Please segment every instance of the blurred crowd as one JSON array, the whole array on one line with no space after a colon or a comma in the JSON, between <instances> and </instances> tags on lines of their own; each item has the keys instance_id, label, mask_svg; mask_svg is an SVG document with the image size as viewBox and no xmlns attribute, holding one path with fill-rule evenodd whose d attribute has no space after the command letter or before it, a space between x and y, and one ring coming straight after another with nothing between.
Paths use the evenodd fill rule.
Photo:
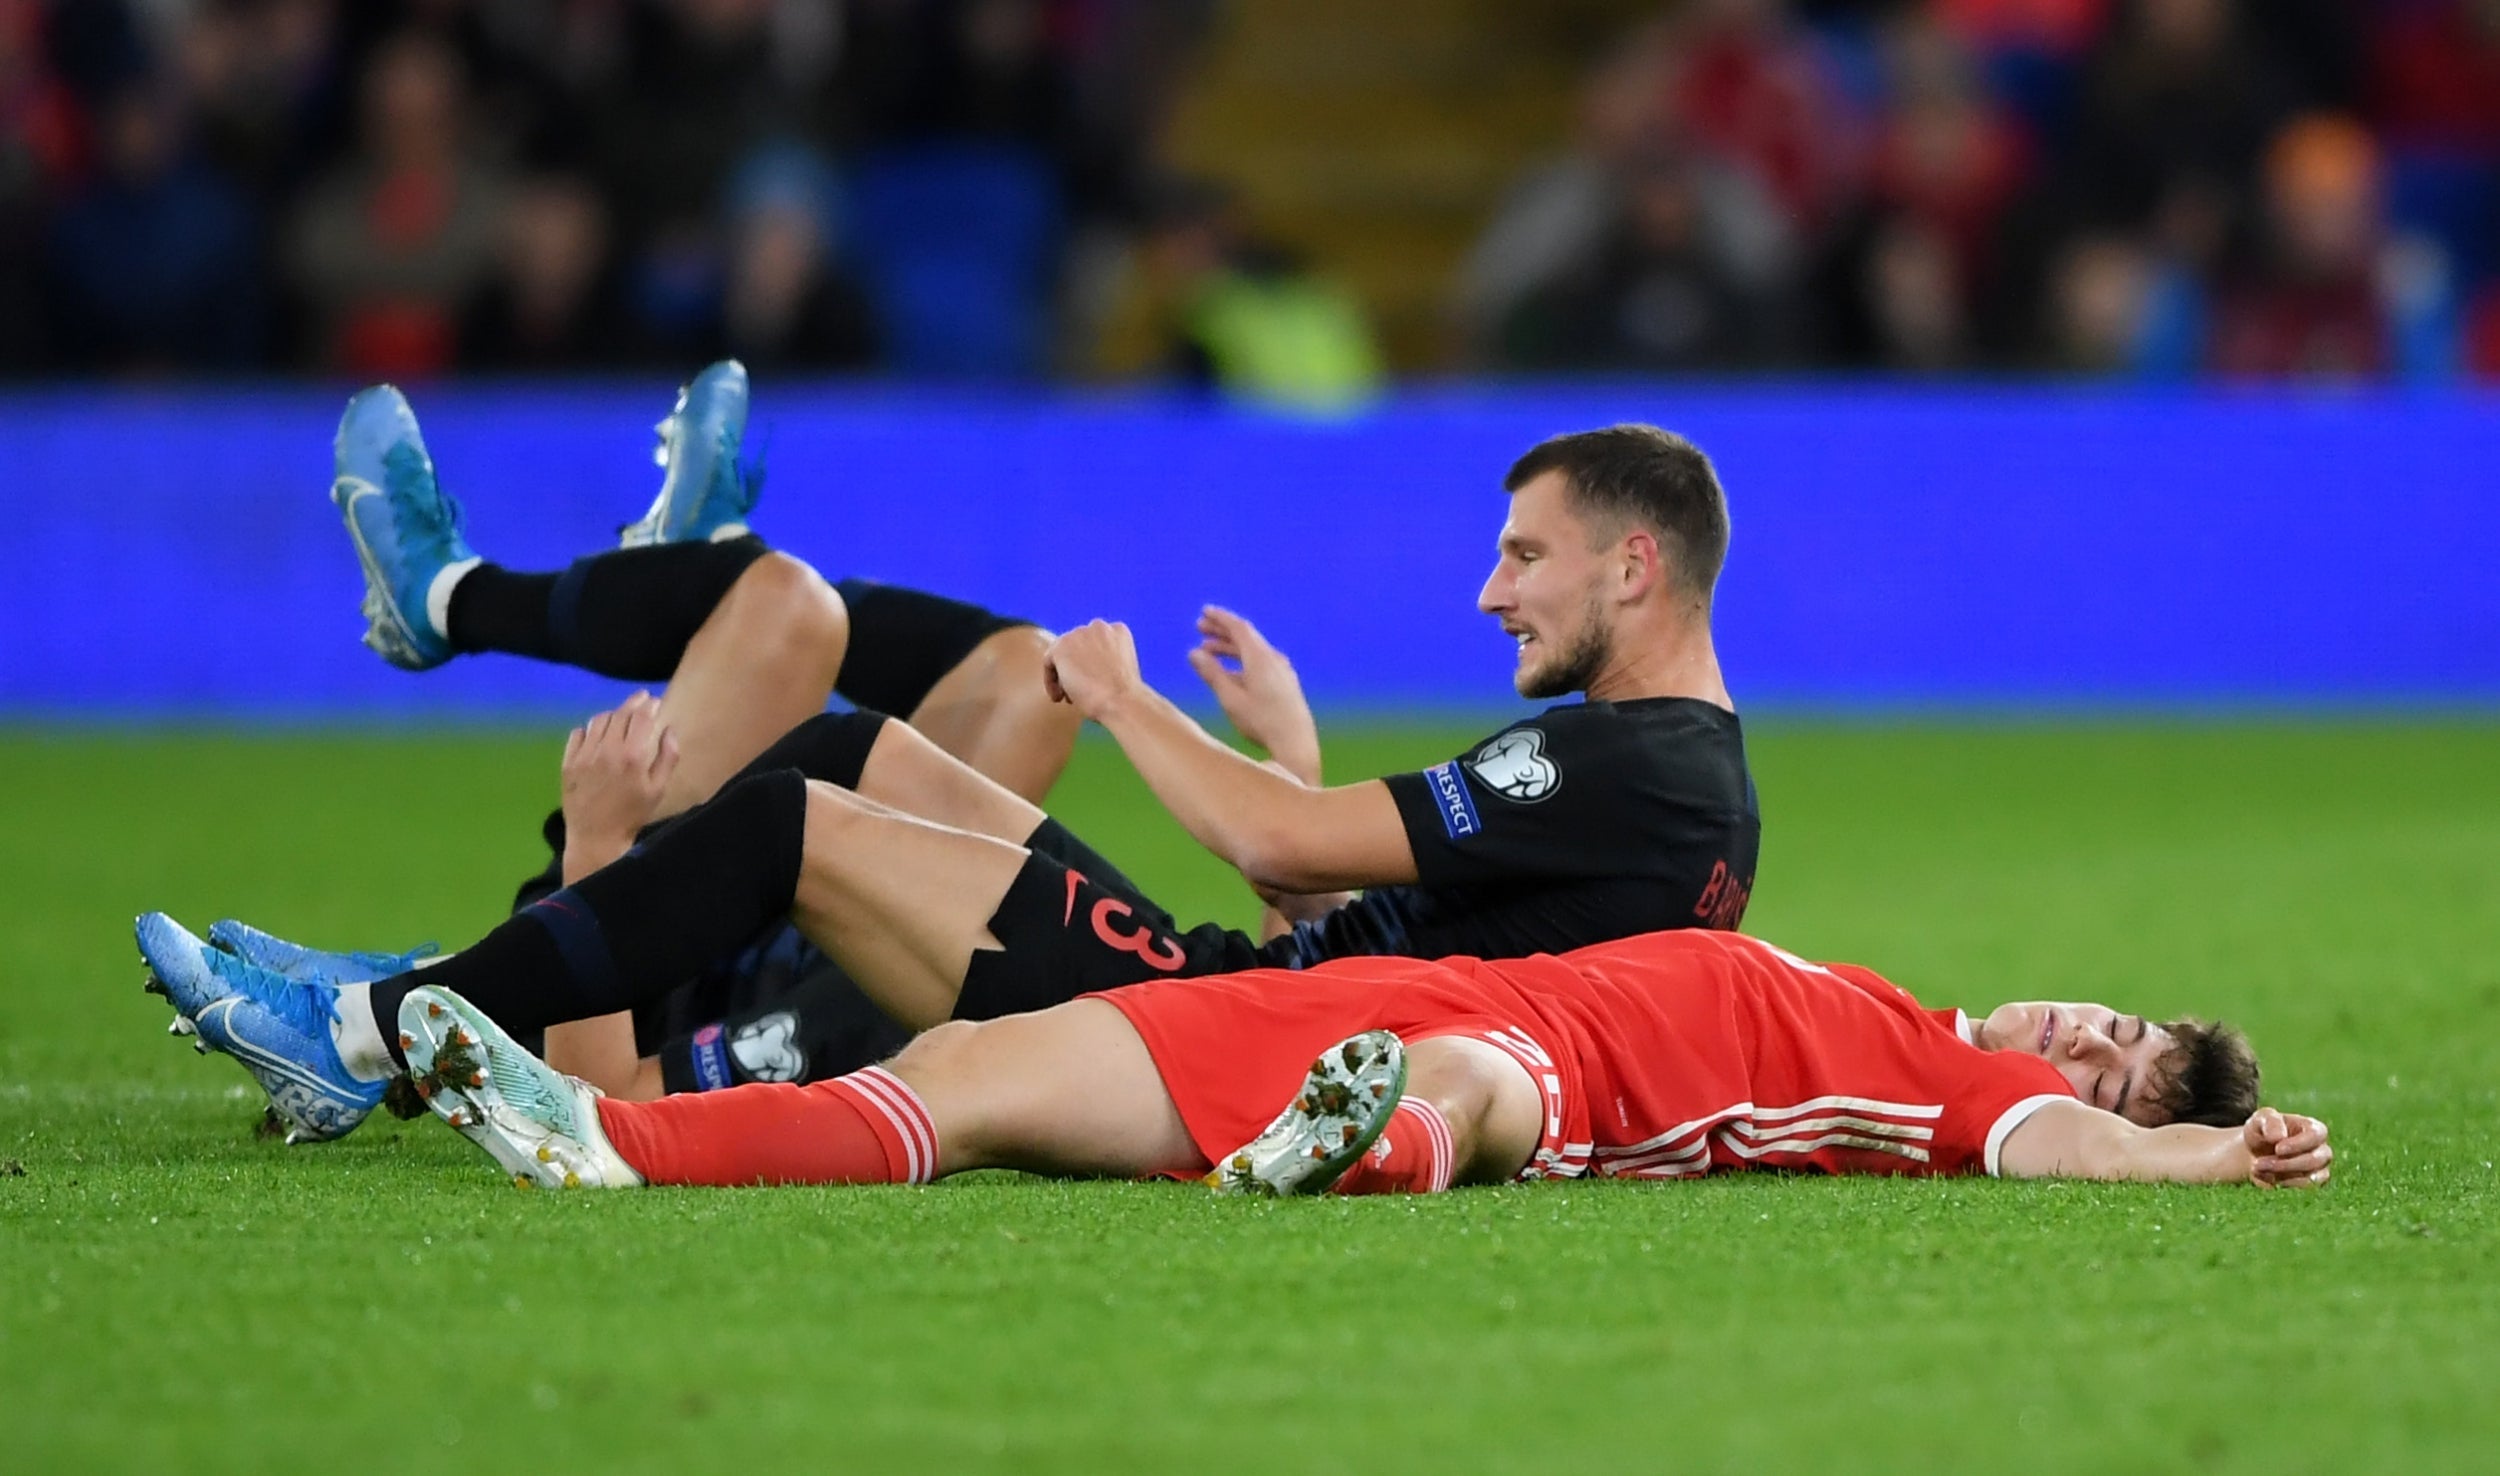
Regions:
<instances>
[{"instance_id":1,"label":"blurred crowd","mask_svg":"<svg viewBox=\"0 0 2500 1476\"><path fill-rule=\"evenodd\" d=\"M1231 360L1280 359L1256 372L1358 383L1377 373L1355 303L1248 243L1219 188L1165 177L1157 139L1220 0L0 0L0 375L313 372L368 378L678 366L733 352L759 368L1027 378L1077 366L1085 262L1137 246L1224 282L1174 338L1175 371L1222 379ZM1746 371L1795 368L2408 378L2500 373L2500 0L1680 0L1596 62L1571 146L1517 182L1453 284L1458 363L1490 371Z\"/></svg>"},{"instance_id":2,"label":"blurred crowd","mask_svg":"<svg viewBox=\"0 0 2500 1476\"><path fill-rule=\"evenodd\" d=\"M1467 336L1480 363L1514 368L1731 369L1794 365L1920 371L2031 370L2174 379L2195 374L2425 379L2500 372L2500 0L1692 0L1669 10L1601 63L1587 89L1576 147L1521 183L1474 251L1460 291Z\"/></svg>"},{"instance_id":3,"label":"blurred crowd","mask_svg":"<svg viewBox=\"0 0 2500 1476\"><path fill-rule=\"evenodd\" d=\"M304 370L367 378L688 364L732 352L760 367L1014 375L1047 369L1048 316L1066 244L1094 225L1134 217L1143 143L1206 7L1191 0L0 0L0 372L129 374Z\"/></svg>"}]
</instances>

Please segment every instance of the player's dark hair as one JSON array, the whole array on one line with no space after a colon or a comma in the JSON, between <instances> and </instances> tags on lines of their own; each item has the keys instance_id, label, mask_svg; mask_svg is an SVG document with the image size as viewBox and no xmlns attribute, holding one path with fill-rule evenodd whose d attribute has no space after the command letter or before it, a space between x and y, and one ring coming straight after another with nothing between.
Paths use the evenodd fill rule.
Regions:
<instances>
[{"instance_id":1,"label":"player's dark hair","mask_svg":"<svg viewBox=\"0 0 2500 1476\"><path fill-rule=\"evenodd\" d=\"M2224 1023L2184 1019L2163 1024L2176 1043L2161 1056L2157 1069L2161 1079L2157 1100L2165 1114L2164 1120L2231 1128L2242 1126L2260 1105L2260 1068L2255 1052L2242 1032Z\"/></svg>"},{"instance_id":2,"label":"player's dark hair","mask_svg":"<svg viewBox=\"0 0 2500 1476\"><path fill-rule=\"evenodd\" d=\"M1633 521L1659 537L1668 548L1678 583L1707 604L1724 561L1729 537L1729 520L1723 491L1708 456L1682 436L1646 424L1620 424L1606 428L1554 436L1533 447L1513 464L1503 482L1512 493L1549 471L1562 472L1577 510L1599 522Z\"/></svg>"}]
</instances>

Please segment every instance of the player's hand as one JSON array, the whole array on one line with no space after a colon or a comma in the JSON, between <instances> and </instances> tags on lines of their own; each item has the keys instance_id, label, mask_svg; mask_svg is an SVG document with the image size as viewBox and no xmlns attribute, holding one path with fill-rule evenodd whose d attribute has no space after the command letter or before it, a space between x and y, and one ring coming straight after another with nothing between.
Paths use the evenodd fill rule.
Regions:
<instances>
[{"instance_id":1,"label":"player's hand","mask_svg":"<svg viewBox=\"0 0 2500 1476\"><path fill-rule=\"evenodd\" d=\"M1144 687L1133 638L1127 625L1098 619L1060 635L1045 653L1044 682L1051 699L1071 703L1086 717L1099 720L1116 702Z\"/></svg>"},{"instance_id":2,"label":"player's hand","mask_svg":"<svg viewBox=\"0 0 2500 1476\"><path fill-rule=\"evenodd\" d=\"M610 846L619 853L631 844L637 832L653 819L680 757L676 738L661 722L659 701L646 692L637 692L617 708L594 716L568 736L562 766L562 806L570 845L573 839Z\"/></svg>"},{"instance_id":3,"label":"player's hand","mask_svg":"<svg viewBox=\"0 0 2500 1476\"><path fill-rule=\"evenodd\" d=\"M1202 643L1187 655L1192 668L1213 693L1230 721L1243 737L1267 750L1291 775L1316 788L1320 781L1319 742L1314 719L1291 662L1245 618L1220 606L1206 605L1197 620Z\"/></svg>"},{"instance_id":4,"label":"player's hand","mask_svg":"<svg viewBox=\"0 0 2500 1476\"><path fill-rule=\"evenodd\" d=\"M2262 1107L2243 1127L2244 1142L2252 1157L2251 1180L2262 1187L2316 1187L2330 1180L2333 1151L2329 1144L2327 1124L2317 1119Z\"/></svg>"}]
</instances>

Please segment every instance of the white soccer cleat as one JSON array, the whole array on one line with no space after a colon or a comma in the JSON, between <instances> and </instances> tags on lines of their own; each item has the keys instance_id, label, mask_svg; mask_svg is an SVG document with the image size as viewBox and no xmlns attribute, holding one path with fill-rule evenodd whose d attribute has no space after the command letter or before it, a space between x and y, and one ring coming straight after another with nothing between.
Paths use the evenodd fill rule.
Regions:
<instances>
[{"instance_id":1,"label":"white soccer cleat","mask_svg":"<svg viewBox=\"0 0 2500 1476\"><path fill-rule=\"evenodd\" d=\"M1402 1098L1408 1073L1402 1042L1390 1031L1378 1030L1356 1035L1322 1053L1314 1063L1298 1096L1257 1138L1220 1160L1204 1181L1219 1193L1273 1196L1316 1194L1330 1188L1380 1136Z\"/></svg>"},{"instance_id":2,"label":"white soccer cleat","mask_svg":"<svg viewBox=\"0 0 2500 1476\"><path fill-rule=\"evenodd\" d=\"M596 1088L555 1070L521 1047L473 1005L448 989L416 988L405 997L398 1012L401 1043L418 1092L438 1116L488 1153L521 1188L637 1187L645 1181L611 1146L598 1121Z\"/></svg>"}]
</instances>

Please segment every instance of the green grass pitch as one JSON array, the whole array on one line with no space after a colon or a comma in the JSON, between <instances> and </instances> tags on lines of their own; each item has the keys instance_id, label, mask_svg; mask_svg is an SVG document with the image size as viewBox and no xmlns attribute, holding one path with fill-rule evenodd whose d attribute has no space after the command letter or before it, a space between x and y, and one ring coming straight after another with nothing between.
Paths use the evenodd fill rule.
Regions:
<instances>
[{"instance_id":1,"label":"green grass pitch","mask_svg":"<svg viewBox=\"0 0 2500 1476\"><path fill-rule=\"evenodd\" d=\"M1183 1186L979 1178L925 1189L520 1195L439 1124L377 1121L341 1144L288 1150L250 1136L257 1100L239 1069L168 1039L128 940L132 914L161 906L198 926L229 912L332 946L461 942L495 921L552 793L556 744L544 735L256 736L0 731L0 1467L14 1472L358 1470L1823 1470L2411 1472L2500 1469L2500 1081L2500 729L2487 722L1827 726L1766 716L1753 725L1768 837L1749 927L1807 956L1867 962L1937 1004L2084 996L2154 1012L2216 1011L2252 1030L2277 1103L2329 1117L2343 1158L2325 1193L1742 1177L1697 1184L1535 1186L1406 1200L1225 1203ZM1155 815L1113 752L1089 740L1056 808L1180 910L1247 918L1247 895ZM1337 738L1334 776L1436 760L1468 734L1417 729Z\"/></svg>"}]
</instances>

